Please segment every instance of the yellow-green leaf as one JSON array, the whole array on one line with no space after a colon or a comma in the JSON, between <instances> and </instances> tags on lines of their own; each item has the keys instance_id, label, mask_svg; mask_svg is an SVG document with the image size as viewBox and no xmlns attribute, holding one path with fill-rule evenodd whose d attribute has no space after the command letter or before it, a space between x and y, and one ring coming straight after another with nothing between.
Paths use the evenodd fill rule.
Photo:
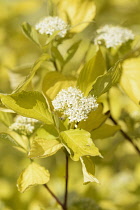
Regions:
<instances>
[{"instance_id":1,"label":"yellow-green leaf","mask_svg":"<svg viewBox=\"0 0 140 210\"><path fill-rule=\"evenodd\" d=\"M91 182L94 182L99 183L98 179L94 176L95 172L95 166L93 162L90 158L91 157L85 156L84 157L80 157L80 160L82 164L82 169L83 173L84 183L82 184L87 184Z\"/></svg>"},{"instance_id":2,"label":"yellow-green leaf","mask_svg":"<svg viewBox=\"0 0 140 210\"><path fill-rule=\"evenodd\" d=\"M120 130L120 126L115 126L107 124L104 124L102 125L98 128L92 131L91 134L91 135L94 140L97 139L101 139L108 138L114 135L115 135L116 132Z\"/></svg>"},{"instance_id":3,"label":"yellow-green leaf","mask_svg":"<svg viewBox=\"0 0 140 210\"><path fill-rule=\"evenodd\" d=\"M40 47L40 45L37 32L29 23L25 22L22 24L22 28L25 35L36 44Z\"/></svg>"},{"instance_id":4,"label":"yellow-green leaf","mask_svg":"<svg viewBox=\"0 0 140 210\"><path fill-rule=\"evenodd\" d=\"M23 170L18 179L17 184L18 190L22 193L24 192L31 187L37 185L41 184L45 184L49 181L50 177L49 171L47 170L43 167L34 162L31 162L31 163L27 168Z\"/></svg>"},{"instance_id":5,"label":"yellow-green leaf","mask_svg":"<svg viewBox=\"0 0 140 210\"><path fill-rule=\"evenodd\" d=\"M100 50L98 50L96 54L93 57L93 58L88 61L84 66L80 73L77 83L77 87L86 95L88 95L91 90L94 83L97 77L104 74L105 72L106 67L105 66L105 62L102 54Z\"/></svg>"},{"instance_id":6,"label":"yellow-green leaf","mask_svg":"<svg viewBox=\"0 0 140 210\"><path fill-rule=\"evenodd\" d=\"M31 145L31 149L28 155L29 158L44 158L50 156L54 154L60 149L61 149L63 145L58 141L54 139L53 140L41 139L36 139L35 141L34 139Z\"/></svg>"},{"instance_id":7,"label":"yellow-green leaf","mask_svg":"<svg viewBox=\"0 0 140 210\"><path fill-rule=\"evenodd\" d=\"M88 131L90 132L91 131L94 129L98 128L102 123L104 123L109 116L109 113L103 114L103 108L102 104L99 104L99 105L96 111L92 111L89 115L88 119L85 121L81 121L78 125L78 127Z\"/></svg>"},{"instance_id":8,"label":"yellow-green leaf","mask_svg":"<svg viewBox=\"0 0 140 210\"><path fill-rule=\"evenodd\" d=\"M120 61L118 61L107 73L98 77L94 85L93 86L92 91L91 93L98 97L100 96L109 90L110 88L118 83L122 72L121 69Z\"/></svg>"},{"instance_id":9,"label":"yellow-green leaf","mask_svg":"<svg viewBox=\"0 0 140 210\"><path fill-rule=\"evenodd\" d=\"M51 114L48 109L47 103L46 103L45 99L41 93L36 91L31 91L25 92L27 91L23 91L21 92L9 95L1 95L1 99L3 104L9 108L13 110L19 114L24 116L37 119L47 124L53 124L53 120Z\"/></svg>"},{"instance_id":10,"label":"yellow-green leaf","mask_svg":"<svg viewBox=\"0 0 140 210\"><path fill-rule=\"evenodd\" d=\"M55 125L45 125L37 129L36 134L36 139L37 139L41 138L49 140L56 139L59 135L55 127L53 126Z\"/></svg>"},{"instance_id":11,"label":"yellow-green leaf","mask_svg":"<svg viewBox=\"0 0 140 210\"><path fill-rule=\"evenodd\" d=\"M74 79L73 79L66 77L60 73L56 72L50 72L48 73L47 73L43 81L43 85L42 88L45 95L52 100L54 99L54 98L61 89L68 88L70 86L75 86L75 82Z\"/></svg>"},{"instance_id":12,"label":"yellow-green leaf","mask_svg":"<svg viewBox=\"0 0 140 210\"><path fill-rule=\"evenodd\" d=\"M96 8L95 4L93 0L92 1L88 0L85 1L81 0L74 0L76 1L70 0L58 0L58 5L57 5L60 18L61 17L66 21L70 21L70 23L72 26L78 24L77 26L71 29L72 32L79 32L85 28L89 23L91 21L92 21L95 16L96 12ZM81 24L79 23L83 23Z\"/></svg>"},{"instance_id":13,"label":"yellow-green leaf","mask_svg":"<svg viewBox=\"0 0 140 210\"><path fill-rule=\"evenodd\" d=\"M71 157L74 161L78 161L80 157L89 155L92 156L101 156L101 155L98 149L94 144L91 138L89 137L91 137L90 133L84 130L80 129L69 129L71 130L64 131L60 133L61 139L62 137L62 142L66 148L69 153L70 153Z\"/></svg>"},{"instance_id":14,"label":"yellow-green leaf","mask_svg":"<svg viewBox=\"0 0 140 210\"><path fill-rule=\"evenodd\" d=\"M121 75L120 84L121 86L125 92L131 99L132 100L138 105L140 105L140 57L136 58L132 58L125 61L124 60L123 66L122 77Z\"/></svg>"}]
</instances>

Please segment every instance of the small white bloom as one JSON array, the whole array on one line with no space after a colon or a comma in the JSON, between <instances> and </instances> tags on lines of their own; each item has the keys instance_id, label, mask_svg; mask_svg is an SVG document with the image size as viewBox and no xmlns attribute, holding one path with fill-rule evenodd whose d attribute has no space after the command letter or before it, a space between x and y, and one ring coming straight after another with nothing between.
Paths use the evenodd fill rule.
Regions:
<instances>
[{"instance_id":1,"label":"small white bloom","mask_svg":"<svg viewBox=\"0 0 140 210\"><path fill-rule=\"evenodd\" d=\"M55 17L51 16L49 16L42 19L42 20L35 25L35 29L41 34L44 34L51 35L55 32L57 31L61 31L57 34L61 37L64 37L66 35L68 28L68 27L67 23L66 23L60 18L56 16Z\"/></svg>"},{"instance_id":2,"label":"small white bloom","mask_svg":"<svg viewBox=\"0 0 140 210\"><path fill-rule=\"evenodd\" d=\"M20 134L24 135L28 135L32 134L35 128L35 124L39 123L38 122L38 120L34 119L21 116L17 116L15 119L15 122L9 127L11 131L12 130L18 132Z\"/></svg>"},{"instance_id":3,"label":"small white bloom","mask_svg":"<svg viewBox=\"0 0 140 210\"><path fill-rule=\"evenodd\" d=\"M52 102L53 105L55 110L58 111L62 112L70 121L71 122L79 122L87 119L90 112L97 109L98 105L94 96L92 96L84 97L84 95L81 90L80 90L76 88L70 87L66 89L63 89L58 93L56 97Z\"/></svg>"},{"instance_id":4,"label":"small white bloom","mask_svg":"<svg viewBox=\"0 0 140 210\"><path fill-rule=\"evenodd\" d=\"M101 28L97 30L97 36L94 41L96 45L97 44L101 44L101 41L104 41L105 45L107 48L119 46L126 42L130 40L133 40L134 39L134 35L132 31L129 29L122 27L118 26L106 25Z\"/></svg>"}]
</instances>

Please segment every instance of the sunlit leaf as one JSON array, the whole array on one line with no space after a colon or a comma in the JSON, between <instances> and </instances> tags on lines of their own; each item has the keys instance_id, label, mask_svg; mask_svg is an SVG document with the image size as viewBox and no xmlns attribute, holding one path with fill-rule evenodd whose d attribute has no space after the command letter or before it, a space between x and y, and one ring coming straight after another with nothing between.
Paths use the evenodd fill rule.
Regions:
<instances>
[{"instance_id":1,"label":"sunlit leaf","mask_svg":"<svg viewBox=\"0 0 140 210\"><path fill-rule=\"evenodd\" d=\"M91 21L92 21L95 16L96 12L96 7L94 1L86 0L87 1L79 0L74 0L76 1L68 0L58 0L58 4L57 6L60 18L61 17L66 21L70 21L70 23L72 26L78 25L76 26L77 27L72 28L72 32L79 32L83 30L89 23ZM80 24L81 22L83 24Z\"/></svg>"},{"instance_id":2,"label":"sunlit leaf","mask_svg":"<svg viewBox=\"0 0 140 210\"><path fill-rule=\"evenodd\" d=\"M12 110L7 108L1 101L0 99L0 112L12 113L16 113ZM4 95L0 93L0 97L1 99L1 95Z\"/></svg>"},{"instance_id":3,"label":"sunlit leaf","mask_svg":"<svg viewBox=\"0 0 140 210\"><path fill-rule=\"evenodd\" d=\"M72 159L75 161L78 161L81 156L88 156L86 155L95 156L101 156L98 149L94 144L91 138L89 137L91 137L90 133L84 130L80 129L69 129L71 130L64 131L60 133L61 139L62 137L62 142L70 154Z\"/></svg>"},{"instance_id":4,"label":"sunlit leaf","mask_svg":"<svg viewBox=\"0 0 140 210\"><path fill-rule=\"evenodd\" d=\"M104 74L106 68L105 67L105 63L104 59L100 50L98 50L96 54L93 57L93 58L88 61L84 66L80 73L77 83L77 87L86 95L88 95L91 90L94 83L97 77Z\"/></svg>"},{"instance_id":5,"label":"sunlit leaf","mask_svg":"<svg viewBox=\"0 0 140 210\"><path fill-rule=\"evenodd\" d=\"M54 139L53 140L49 140L49 138L47 141L47 137L46 135L46 139L39 139L33 140L32 144L31 145L31 149L28 155L29 158L44 158L52 155L56 153L63 145L58 141Z\"/></svg>"},{"instance_id":6,"label":"sunlit leaf","mask_svg":"<svg viewBox=\"0 0 140 210\"><path fill-rule=\"evenodd\" d=\"M43 167L37 164L38 163L31 162L29 166L24 170L23 171L20 175L18 179L17 184L18 190L22 193L24 192L31 187L39 184L45 184L49 181L50 177L50 175L48 171L49 170L47 170Z\"/></svg>"},{"instance_id":7,"label":"sunlit leaf","mask_svg":"<svg viewBox=\"0 0 140 210\"><path fill-rule=\"evenodd\" d=\"M94 85L93 86L91 93L98 97L100 96L109 90L110 88L118 83L122 72L121 69L120 62L117 62L114 67L113 67L105 74L98 77Z\"/></svg>"},{"instance_id":8,"label":"sunlit leaf","mask_svg":"<svg viewBox=\"0 0 140 210\"><path fill-rule=\"evenodd\" d=\"M126 60L123 64L123 68L122 75L120 80L120 84L123 89L128 96L138 105L140 105L140 58L133 58Z\"/></svg>"},{"instance_id":9,"label":"sunlit leaf","mask_svg":"<svg viewBox=\"0 0 140 210\"><path fill-rule=\"evenodd\" d=\"M24 116L37 119L47 124L52 124L53 122L53 120L51 114L48 109L47 103L46 103L45 99L41 93L36 91L31 91L25 92L27 91L23 91L21 92L9 95L1 95L1 99L3 104L9 108L13 110L19 114Z\"/></svg>"},{"instance_id":10,"label":"sunlit leaf","mask_svg":"<svg viewBox=\"0 0 140 210\"><path fill-rule=\"evenodd\" d=\"M92 111L89 115L88 119L84 121L79 122L78 127L88 131L90 132L91 131L94 129L98 128L102 123L104 123L109 116L109 112L108 112L105 114L103 114L103 107L100 103L96 111Z\"/></svg>"},{"instance_id":11,"label":"sunlit leaf","mask_svg":"<svg viewBox=\"0 0 140 210\"><path fill-rule=\"evenodd\" d=\"M55 125L45 125L37 129L36 134L36 138L38 138L36 139L41 138L49 140L55 139L59 136L58 132L54 126Z\"/></svg>"},{"instance_id":12,"label":"sunlit leaf","mask_svg":"<svg viewBox=\"0 0 140 210\"><path fill-rule=\"evenodd\" d=\"M56 72L49 72L49 74L48 72L44 78L42 88L45 95L52 100L53 100L58 93L61 89L68 88L70 86L74 86L75 84L75 82L73 78L66 77L60 73Z\"/></svg>"},{"instance_id":13,"label":"sunlit leaf","mask_svg":"<svg viewBox=\"0 0 140 210\"><path fill-rule=\"evenodd\" d=\"M87 183L94 182L99 183L98 179L94 176L95 174L95 166L93 162L90 158L89 156L83 156L85 157L80 157L80 160L82 164L82 168L84 180L84 184L89 184Z\"/></svg>"},{"instance_id":14,"label":"sunlit leaf","mask_svg":"<svg viewBox=\"0 0 140 210\"><path fill-rule=\"evenodd\" d=\"M38 36L37 31L33 28L35 27L32 27L29 23L25 22L22 24L23 33L24 32L27 37L39 46L40 46L39 39L38 41Z\"/></svg>"},{"instance_id":15,"label":"sunlit leaf","mask_svg":"<svg viewBox=\"0 0 140 210\"><path fill-rule=\"evenodd\" d=\"M31 149L29 153L29 157L32 158L41 157L39 158L44 158L48 156L50 156L56 153L63 145L57 140L59 135L56 129L53 125L44 125L44 126L39 128L36 132L36 136L33 140L31 144Z\"/></svg>"},{"instance_id":16,"label":"sunlit leaf","mask_svg":"<svg viewBox=\"0 0 140 210\"><path fill-rule=\"evenodd\" d=\"M120 126L115 126L107 124L104 124L102 125L98 128L92 131L91 134L91 135L94 140L97 139L101 139L108 138L114 135L115 135L116 132L120 130Z\"/></svg>"}]
</instances>

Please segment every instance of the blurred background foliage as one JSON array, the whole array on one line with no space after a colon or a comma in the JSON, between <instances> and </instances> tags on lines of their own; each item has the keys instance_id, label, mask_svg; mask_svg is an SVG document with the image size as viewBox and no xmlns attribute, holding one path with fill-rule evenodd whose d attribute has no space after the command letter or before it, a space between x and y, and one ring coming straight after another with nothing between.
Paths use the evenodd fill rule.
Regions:
<instances>
[{"instance_id":1,"label":"blurred background foliage","mask_svg":"<svg viewBox=\"0 0 140 210\"><path fill-rule=\"evenodd\" d=\"M81 164L70 161L69 205L71 205L70 210L82 210L86 209L92 210L96 209L113 210L140 210L140 164L138 155L130 143L125 140L118 131L114 137L102 140L96 140L96 143L105 159L95 159L96 165L96 176L99 180L101 184L91 184L84 186L82 182ZM45 0L0 0L0 88L0 92L6 93L10 93L25 76L29 73L30 67L40 54L39 48L26 38L22 32L21 28L21 24L26 21L33 25L43 16L51 15L57 11L57 7L53 8L49 1ZM42 210L46 209L50 210L60 209L43 186L37 186L22 194L17 191L16 185L16 181L22 169L26 167L29 161L25 156L9 145L0 142L0 210ZM94 22L85 29L82 34L83 39L73 59L67 68L67 71L74 71L73 64L75 68L80 68L81 63L90 40L94 35L95 29L102 25L110 23L128 27L133 30L135 34L140 34L140 0L95 0L96 8L96 16ZM113 116L118 120L126 132L135 139L136 143L139 144L140 138L140 110L132 101L117 88L113 87L110 92L111 98L111 107ZM65 172L64 168L65 160L62 153L58 152L55 156L36 161L45 166L51 171L51 180L49 185L56 193L60 198L63 197L64 180ZM63 45L68 46L77 39L76 35L72 40L68 40ZM6 126L0 121L0 131L6 131ZM47 70L42 67L43 72ZM107 110L107 104L104 109ZM89 57L92 55L89 52ZM105 99L102 96L102 101Z\"/></svg>"}]
</instances>

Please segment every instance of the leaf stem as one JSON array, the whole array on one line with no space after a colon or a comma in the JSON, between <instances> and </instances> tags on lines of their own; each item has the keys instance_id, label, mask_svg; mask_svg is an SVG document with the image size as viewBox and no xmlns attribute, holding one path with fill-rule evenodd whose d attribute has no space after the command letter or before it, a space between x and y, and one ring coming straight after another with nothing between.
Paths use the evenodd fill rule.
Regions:
<instances>
[{"instance_id":1,"label":"leaf stem","mask_svg":"<svg viewBox=\"0 0 140 210\"><path fill-rule=\"evenodd\" d=\"M69 162L69 158L67 154L66 155L66 168L65 181L65 189L64 202L63 209L66 210L67 210L67 206L68 192L68 182L69 174L68 176Z\"/></svg>"},{"instance_id":2,"label":"leaf stem","mask_svg":"<svg viewBox=\"0 0 140 210\"><path fill-rule=\"evenodd\" d=\"M62 208L63 210L63 205L56 195L53 193L47 185L48 184L44 184L44 186L52 196L56 201Z\"/></svg>"},{"instance_id":3,"label":"leaf stem","mask_svg":"<svg viewBox=\"0 0 140 210\"><path fill-rule=\"evenodd\" d=\"M47 185L48 184L44 184L44 186L56 201L62 208L63 210L67 210L67 206L68 194L68 178L69 178L68 174L69 170L68 171L69 167L69 158L67 154L65 152L66 161L66 165L65 180L65 190L64 199L64 203L61 202L58 198L51 190Z\"/></svg>"}]
</instances>

